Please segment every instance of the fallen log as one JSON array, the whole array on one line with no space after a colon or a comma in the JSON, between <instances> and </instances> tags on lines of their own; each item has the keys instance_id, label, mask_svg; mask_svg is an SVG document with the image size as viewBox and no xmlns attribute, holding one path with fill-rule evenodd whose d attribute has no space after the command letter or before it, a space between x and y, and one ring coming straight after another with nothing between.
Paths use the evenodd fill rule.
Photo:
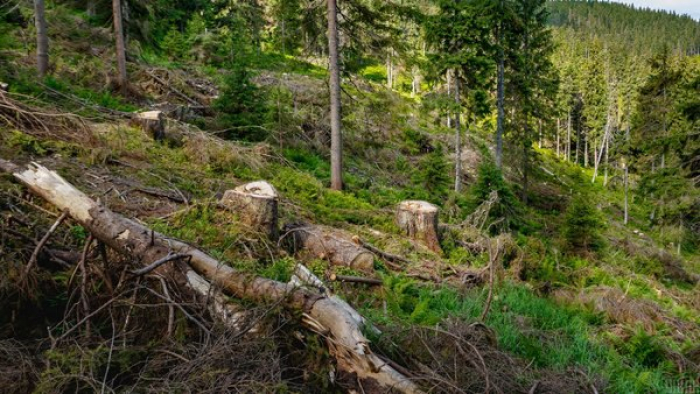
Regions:
<instances>
[{"instance_id":1,"label":"fallen log","mask_svg":"<svg viewBox=\"0 0 700 394\"><path fill-rule=\"evenodd\" d=\"M374 256L370 251L352 241L352 236L343 231L322 226L314 225L293 226L285 232L291 234L294 242L294 249L302 248L309 252L313 257L328 260L332 265L341 266L345 266L362 271L368 272L373 271L374 265Z\"/></svg>"},{"instance_id":2,"label":"fallen log","mask_svg":"<svg viewBox=\"0 0 700 394\"><path fill-rule=\"evenodd\" d=\"M394 263L402 263L410 266L415 264L415 263L401 256L389 253L382 250L365 241L356 235L352 240L359 245L365 248L379 257L387 261ZM400 268L402 267L394 265L392 268Z\"/></svg>"},{"instance_id":3,"label":"fallen log","mask_svg":"<svg viewBox=\"0 0 700 394\"><path fill-rule=\"evenodd\" d=\"M368 341L362 332L362 320L356 317L360 315L351 307L342 305L325 295L312 292L302 288L238 271L190 245L155 232L140 224L119 215L91 199L56 173L38 164L32 164L26 169L20 169L15 165L0 158L0 170L10 170L14 177L36 194L63 211L67 211L72 219L84 226L93 236L118 252L131 257L142 265L146 266L173 253L190 255L189 265L198 274L227 294L257 302L278 302L286 308L302 312L302 322L307 328L321 333L326 337L331 355L336 359L338 368L343 375L353 379L368 393L380 393L392 390L404 393L418 393L422 392L413 382L390 366L371 351ZM163 266L156 270L167 268Z\"/></svg>"}]
</instances>

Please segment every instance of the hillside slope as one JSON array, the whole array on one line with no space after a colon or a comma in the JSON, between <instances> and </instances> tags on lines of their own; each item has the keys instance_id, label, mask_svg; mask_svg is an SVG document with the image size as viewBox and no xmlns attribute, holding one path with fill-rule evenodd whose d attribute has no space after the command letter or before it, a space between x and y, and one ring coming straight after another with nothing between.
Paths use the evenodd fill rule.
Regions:
<instances>
[{"instance_id":1,"label":"hillside slope","mask_svg":"<svg viewBox=\"0 0 700 394\"><path fill-rule=\"evenodd\" d=\"M616 171L592 184L592 170L562 159L552 148L535 148L537 159L525 200L517 166L506 167L504 180L491 162L491 121L470 127L462 158L466 193L450 193L452 135L421 99L373 82L374 64L345 79L344 133L347 175L345 192L327 190L329 182L326 69L310 60L262 50L246 70L223 70L194 61L177 62L147 45L130 57L131 92L126 98L114 92L110 33L70 6L57 5L49 9L54 68L50 78L37 82L31 57L19 45L27 31L17 26L4 31L0 77L10 88L0 92L0 158L20 164L41 163L111 209L170 237L182 239L242 271L286 282L299 261L325 281L328 288L359 310L378 331L367 330L374 350L429 392L561 393L566 392L673 392L696 385L700 370L700 257L697 245L679 245L674 228L653 226L648 219L654 207L641 196L632 195L628 223L624 224L625 184ZM35 248L61 213L5 175L0 175L0 377L0 392L347 392L358 387L351 377L340 376L323 334L303 329L300 316L279 306L235 299L227 300L250 313L241 331L226 329L202 304L178 288L178 278L127 277L136 262L92 242L86 229L67 219L46 243L28 280L21 275ZM399 264L377 254L370 272L329 265L325 257L286 248L283 241L289 230L301 222L338 228L406 261ZM269 181L281 195L279 214L283 240L272 240L243 224L238 212L220 208L219 201L225 191L260 178ZM423 199L440 206L441 254L405 236L395 224L395 206L405 199ZM166 141L157 141L129 121L133 111L161 110L167 114ZM331 280L340 275L379 278L381 286ZM265 122L252 126L238 114L252 114ZM251 85L230 83L231 77L250 78ZM489 200L491 190L498 190L500 201Z\"/></svg>"}]
</instances>

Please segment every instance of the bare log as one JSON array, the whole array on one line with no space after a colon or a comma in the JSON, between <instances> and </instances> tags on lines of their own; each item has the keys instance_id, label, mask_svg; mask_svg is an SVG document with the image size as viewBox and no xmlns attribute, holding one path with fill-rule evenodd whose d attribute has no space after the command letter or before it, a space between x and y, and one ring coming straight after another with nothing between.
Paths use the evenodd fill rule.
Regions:
<instances>
[{"instance_id":1,"label":"bare log","mask_svg":"<svg viewBox=\"0 0 700 394\"><path fill-rule=\"evenodd\" d=\"M131 121L132 125L140 128L148 134L155 140L163 140L166 135L164 114L160 111L148 111L135 114Z\"/></svg>"},{"instance_id":2,"label":"bare log","mask_svg":"<svg viewBox=\"0 0 700 394\"><path fill-rule=\"evenodd\" d=\"M143 265L147 265L172 253L183 253L191 256L190 265L194 271L227 294L257 302L277 302L289 309L300 311L304 317L301 322L310 329L322 332L327 338L330 351L337 361L338 368L345 375L355 377L365 392L380 393L390 389L404 393L418 393L423 392L412 382L371 352L368 341L362 333L362 321L356 317L360 315L351 307L344 307L327 296L287 284L238 271L208 255L202 251L181 241L153 232L145 226L114 213L91 199L57 174L38 164L32 164L28 169L13 173L14 177L35 193L62 210L67 210L72 218L91 232L95 237L120 253L130 256ZM0 169L14 168L0 158ZM167 267L162 265L157 271Z\"/></svg>"},{"instance_id":3,"label":"bare log","mask_svg":"<svg viewBox=\"0 0 700 394\"><path fill-rule=\"evenodd\" d=\"M407 200L400 203L397 210L396 221L400 229L413 239L421 241L431 250L439 254L443 254L440 246L438 234L438 210L437 206L424 201Z\"/></svg>"},{"instance_id":4,"label":"bare log","mask_svg":"<svg viewBox=\"0 0 700 394\"><path fill-rule=\"evenodd\" d=\"M296 227L288 231L293 234L295 246L304 248L314 257L327 260L333 265L350 267L357 270L369 272L373 271L374 263L374 258L372 253L368 250L358 245L352 240L352 236L343 231L323 226L310 225Z\"/></svg>"},{"instance_id":5,"label":"bare log","mask_svg":"<svg viewBox=\"0 0 700 394\"><path fill-rule=\"evenodd\" d=\"M232 190L227 190L224 194L221 200L221 204L232 210L238 212L241 221L254 229L267 235L272 239L276 241L279 236L278 225L278 203L279 197L275 188L270 184L264 181L256 181L239 186Z\"/></svg>"}]
</instances>

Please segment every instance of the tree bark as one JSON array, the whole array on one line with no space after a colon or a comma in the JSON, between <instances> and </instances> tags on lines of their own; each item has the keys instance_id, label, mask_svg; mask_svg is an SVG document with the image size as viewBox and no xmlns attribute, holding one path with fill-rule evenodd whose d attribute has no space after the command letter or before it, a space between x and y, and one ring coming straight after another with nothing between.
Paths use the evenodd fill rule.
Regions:
<instances>
[{"instance_id":1,"label":"tree bark","mask_svg":"<svg viewBox=\"0 0 700 394\"><path fill-rule=\"evenodd\" d=\"M627 164L624 164L624 224L627 225L629 216L628 215L629 206L628 199L628 187L629 181L628 179L629 173Z\"/></svg>"},{"instance_id":2,"label":"tree bark","mask_svg":"<svg viewBox=\"0 0 700 394\"><path fill-rule=\"evenodd\" d=\"M135 113L131 120L131 124L140 128L148 134L155 140L163 140L166 134L165 127L165 121L163 113L160 111L148 111L146 112Z\"/></svg>"},{"instance_id":3,"label":"tree bark","mask_svg":"<svg viewBox=\"0 0 700 394\"><path fill-rule=\"evenodd\" d=\"M331 189L336 190L342 190L343 186L342 175L342 144L341 121L340 77L339 74L338 41L337 16L336 0L328 0L328 30L329 52L329 67L330 79L329 83L330 95L331 150Z\"/></svg>"},{"instance_id":4,"label":"tree bark","mask_svg":"<svg viewBox=\"0 0 700 394\"><path fill-rule=\"evenodd\" d=\"M501 24L498 28L497 38L498 52L497 77L497 111L496 144L495 156L497 167L502 168L503 145L504 120L504 61L505 63L502 36L502 21ZM503 8L503 1L501 1L501 8Z\"/></svg>"},{"instance_id":5,"label":"tree bark","mask_svg":"<svg viewBox=\"0 0 700 394\"><path fill-rule=\"evenodd\" d=\"M264 181L256 181L239 186L232 190L227 190L224 194L221 200L222 204L227 207L238 213L241 221L255 231L259 231L267 236L276 243L279 237L278 224L278 203L279 195L273 186Z\"/></svg>"},{"instance_id":6,"label":"tree bark","mask_svg":"<svg viewBox=\"0 0 700 394\"><path fill-rule=\"evenodd\" d=\"M49 44L47 30L47 25L45 17L45 13L44 0L34 0L35 16L35 25L37 32L37 71L40 78L44 77L48 71L49 63Z\"/></svg>"},{"instance_id":7,"label":"tree bark","mask_svg":"<svg viewBox=\"0 0 700 394\"><path fill-rule=\"evenodd\" d=\"M340 230L329 228L324 226L310 225L293 228L287 232L292 233L294 242L294 250L301 248L305 249L315 258L323 259L329 261L332 265L341 266L345 266L365 272L371 272L374 268L374 255L368 250L354 242L352 235L346 233Z\"/></svg>"},{"instance_id":8,"label":"tree bark","mask_svg":"<svg viewBox=\"0 0 700 394\"><path fill-rule=\"evenodd\" d=\"M460 93L459 80L455 72L454 79L455 83L454 86L455 114L455 176L454 189L456 193L461 192L462 186L462 164L461 155L462 151L460 115L461 116L459 108L460 104Z\"/></svg>"},{"instance_id":9,"label":"tree bark","mask_svg":"<svg viewBox=\"0 0 700 394\"><path fill-rule=\"evenodd\" d=\"M118 77L117 82L120 90L122 94L126 94L128 81L126 66L126 58L125 41L123 27L121 4L121 0L112 0L113 12L113 19L115 39Z\"/></svg>"},{"instance_id":10,"label":"tree bark","mask_svg":"<svg viewBox=\"0 0 700 394\"><path fill-rule=\"evenodd\" d=\"M68 211L70 216L108 246L144 265L148 264L174 253L189 254L189 265L194 271L227 294L257 302L278 302L286 307L303 313L302 323L308 328L327 337L330 351L337 361L339 370L351 376L356 376L359 383L364 387L374 387L376 392L384 392L392 389L405 393L421 393L419 389L409 380L371 352L368 341L362 333L363 319L355 310L334 300L327 296L314 293L302 288L238 271L190 245L155 232L140 224L116 214L91 199L57 174L36 163L25 170L0 158L0 170L13 172L14 177L36 194L45 199L62 211Z\"/></svg>"},{"instance_id":11,"label":"tree bark","mask_svg":"<svg viewBox=\"0 0 700 394\"><path fill-rule=\"evenodd\" d=\"M560 156L560 118L557 118L556 138L556 153L558 159Z\"/></svg>"},{"instance_id":12,"label":"tree bark","mask_svg":"<svg viewBox=\"0 0 700 394\"><path fill-rule=\"evenodd\" d=\"M566 156L566 160L570 162L571 160L571 122L572 124L571 116L571 112L569 109L567 120L567 139Z\"/></svg>"},{"instance_id":13,"label":"tree bark","mask_svg":"<svg viewBox=\"0 0 700 394\"><path fill-rule=\"evenodd\" d=\"M401 202L398 207L396 220L399 228L407 235L413 239L421 241L431 250L439 254L443 254L440 246L438 234L438 208L434 205L424 201L418 201L410 200Z\"/></svg>"}]
</instances>

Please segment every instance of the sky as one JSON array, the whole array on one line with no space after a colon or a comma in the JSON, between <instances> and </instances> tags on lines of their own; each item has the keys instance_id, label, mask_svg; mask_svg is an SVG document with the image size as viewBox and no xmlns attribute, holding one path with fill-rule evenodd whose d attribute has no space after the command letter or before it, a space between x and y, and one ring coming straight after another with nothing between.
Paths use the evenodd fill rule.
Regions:
<instances>
[{"instance_id":1,"label":"sky","mask_svg":"<svg viewBox=\"0 0 700 394\"><path fill-rule=\"evenodd\" d=\"M672 10L680 14L688 14L696 20L700 20L700 0L620 0L620 2L633 4L637 7L646 7L656 9Z\"/></svg>"}]
</instances>

